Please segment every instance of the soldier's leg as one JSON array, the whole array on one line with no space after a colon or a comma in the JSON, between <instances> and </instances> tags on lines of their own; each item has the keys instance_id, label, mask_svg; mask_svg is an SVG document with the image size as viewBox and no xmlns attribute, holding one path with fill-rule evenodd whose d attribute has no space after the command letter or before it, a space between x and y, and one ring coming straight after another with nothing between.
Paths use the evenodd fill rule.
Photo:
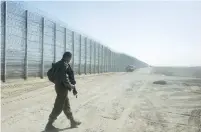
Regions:
<instances>
[{"instance_id":1,"label":"soldier's leg","mask_svg":"<svg viewBox=\"0 0 201 132\"><path fill-rule=\"evenodd\" d=\"M71 111L69 99L67 96L64 103L63 111L66 116L70 121L71 123L71 127L76 127L76 126L81 124L81 122L77 121L76 122Z\"/></svg>"},{"instance_id":2,"label":"soldier's leg","mask_svg":"<svg viewBox=\"0 0 201 132\"><path fill-rule=\"evenodd\" d=\"M45 129L48 130L55 129L55 128L52 124L57 118L59 116L63 109L65 100L67 95L67 94L66 90L64 90L61 88L55 87L55 88L57 95L54 105L53 109L49 117L49 120L47 124Z\"/></svg>"},{"instance_id":3,"label":"soldier's leg","mask_svg":"<svg viewBox=\"0 0 201 132\"><path fill-rule=\"evenodd\" d=\"M71 111L69 99L67 96L65 99L63 110L64 113L69 120L73 118L72 112Z\"/></svg>"},{"instance_id":4,"label":"soldier's leg","mask_svg":"<svg viewBox=\"0 0 201 132\"><path fill-rule=\"evenodd\" d=\"M49 117L49 121L52 122L54 122L60 114L62 111L64 106L66 95L64 94L57 94L57 95L54 105L53 109Z\"/></svg>"}]
</instances>

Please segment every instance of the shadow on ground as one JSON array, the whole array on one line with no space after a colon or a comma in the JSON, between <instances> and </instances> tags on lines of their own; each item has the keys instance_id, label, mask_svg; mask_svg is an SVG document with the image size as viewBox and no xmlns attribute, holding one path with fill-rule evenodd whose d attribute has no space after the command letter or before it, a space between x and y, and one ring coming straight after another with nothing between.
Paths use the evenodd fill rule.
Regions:
<instances>
[{"instance_id":1,"label":"shadow on ground","mask_svg":"<svg viewBox=\"0 0 201 132\"><path fill-rule=\"evenodd\" d=\"M55 130L49 131L44 131L46 130L40 132L60 132L71 129L75 129L71 127L66 127L68 128L59 129L59 128Z\"/></svg>"}]
</instances>

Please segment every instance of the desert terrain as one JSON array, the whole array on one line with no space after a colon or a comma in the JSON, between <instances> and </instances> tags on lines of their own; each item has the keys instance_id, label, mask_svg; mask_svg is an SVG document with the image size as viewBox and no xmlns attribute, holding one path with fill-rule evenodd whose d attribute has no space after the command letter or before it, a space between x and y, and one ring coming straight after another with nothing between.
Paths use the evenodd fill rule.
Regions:
<instances>
[{"instance_id":1,"label":"desert terrain","mask_svg":"<svg viewBox=\"0 0 201 132\"><path fill-rule=\"evenodd\" d=\"M99 75L88 75L76 76L77 80L78 98L75 98L71 92L69 96L72 110L76 119L80 120L83 123L77 128L70 129L69 122L62 112L54 124L59 130L61 132L201 132L201 77L200 79L196 73L196 77L190 75L188 76L178 76L171 74L171 76L166 75L162 72L156 68L143 68L130 73L107 73ZM53 105L56 96L53 85L45 79L39 79L34 81L27 81L23 83L19 81L2 84L1 93L1 128L2 132L43 132ZM153 84L153 81L163 80L167 82L165 85Z\"/></svg>"}]
</instances>

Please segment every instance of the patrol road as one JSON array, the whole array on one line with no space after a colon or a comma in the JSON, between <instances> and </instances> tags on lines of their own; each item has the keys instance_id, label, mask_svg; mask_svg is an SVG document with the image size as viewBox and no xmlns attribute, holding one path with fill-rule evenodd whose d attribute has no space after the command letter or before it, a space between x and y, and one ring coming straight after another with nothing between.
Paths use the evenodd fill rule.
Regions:
<instances>
[{"instance_id":1,"label":"patrol road","mask_svg":"<svg viewBox=\"0 0 201 132\"><path fill-rule=\"evenodd\" d=\"M191 78L163 76L154 74L151 68L146 68L144 69L140 69L132 73L114 73L92 76L86 76L76 77L78 82L77 87L79 93L78 98L75 98L72 93L69 93L70 102L73 113L76 119L79 119L82 123L79 128L69 129L69 122L66 118L63 113L59 116L54 125L59 128L61 132L200 132L201 114L201 81ZM16 88L7 87L2 89L2 103L1 128L2 132L42 132L46 124L54 102L56 95L52 84L46 81L42 81L35 84L31 84L16 85ZM167 85L161 85L153 84L153 82L158 80L163 80L167 81Z\"/></svg>"}]
</instances>

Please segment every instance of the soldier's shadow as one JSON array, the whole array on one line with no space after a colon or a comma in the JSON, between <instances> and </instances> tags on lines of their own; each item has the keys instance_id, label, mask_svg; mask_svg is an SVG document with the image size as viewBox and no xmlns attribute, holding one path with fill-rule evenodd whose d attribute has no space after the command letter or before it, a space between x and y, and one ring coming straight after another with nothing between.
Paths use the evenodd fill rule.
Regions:
<instances>
[{"instance_id":1,"label":"soldier's shadow","mask_svg":"<svg viewBox=\"0 0 201 132\"><path fill-rule=\"evenodd\" d=\"M75 129L71 127L66 127L68 128L59 129L59 128L55 130L47 131L46 131L45 130L40 132L61 132L69 129Z\"/></svg>"}]
</instances>

